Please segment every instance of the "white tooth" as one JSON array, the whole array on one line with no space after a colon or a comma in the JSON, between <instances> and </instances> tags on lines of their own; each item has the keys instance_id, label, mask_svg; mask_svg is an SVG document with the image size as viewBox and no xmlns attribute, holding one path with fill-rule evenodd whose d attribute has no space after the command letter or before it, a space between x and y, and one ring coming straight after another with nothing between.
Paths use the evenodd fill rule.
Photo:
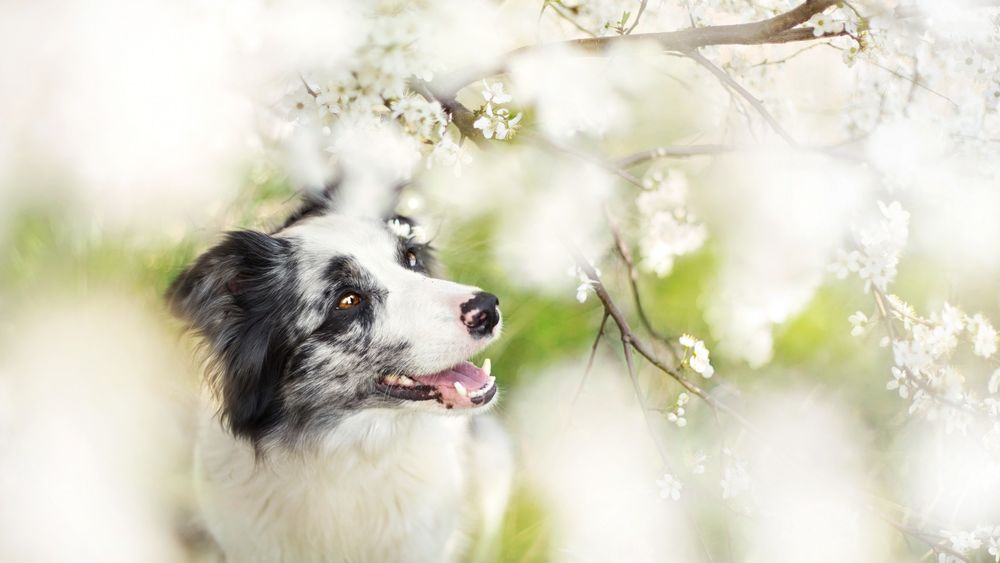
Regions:
<instances>
[{"instance_id":1,"label":"white tooth","mask_svg":"<svg viewBox=\"0 0 1000 563\"><path fill-rule=\"evenodd\" d=\"M415 383L412 379L407 376L403 375L401 375L398 379L399 384L405 386L413 386Z\"/></svg>"},{"instance_id":2,"label":"white tooth","mask_svg":"<svg viewBox=\"0 0 1000 563\"><path fill-rule=\"evenodd\" d=\"M389 374L391 375L388 375L384 378L386 382L392 384L396 384L398 381L398 376L394 374Z\"/></svg>"},{"instance_id":3,"label":"white tooth","mask_svg":"<svg viewBox=\"0 0 1000 563\"><path fill-rule=\"evenodd\" d=\"M494 385L495 387L496 379L494 376L490 376L488 385L486 389L492 388Z\"/></svg>"},{"instance_id":4,"label":"white tooth","mask_svg":"<svg viewBox=\"0 0 1000 563\"><path fill-rule=\"evenodd\" d=\"M468 391L462 383L455 381L454 386L459 395L465 397L469 396Z\"/></svg>"},{"instance_id":5,"label":"white tooth","mask_svg":"<svg viewBox=\"0 0 1000 563\"><path fill-rule=\"evenodd\" d=\"M489 376L491 373L491 361L488 357L484 362L481 369L485 374Z\"/></svg>"}]
</instances>

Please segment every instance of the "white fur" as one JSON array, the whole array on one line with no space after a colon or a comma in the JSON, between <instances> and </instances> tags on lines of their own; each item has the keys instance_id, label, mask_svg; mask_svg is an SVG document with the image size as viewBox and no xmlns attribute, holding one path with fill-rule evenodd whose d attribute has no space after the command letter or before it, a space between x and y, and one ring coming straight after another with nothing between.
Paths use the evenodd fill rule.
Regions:
<instances>
[{"instance_id":1,"label":"white fur","mask_svg":"<svg viewBox=\"0 0 1000 563\"><path fill-rule=\"evenodd\" d=\"M301 241L299 252L306 256L313 255L316 259L304 262L303 267L313 264L314 270L300 270L300 286L304 294L320 291L326 286L323 276L328 257L347 252L388 290L385 318L391 319L391 323L379 323L376 336L391 341L408 341L418 336L420 345L410 351L410 358L416 374L429 374L451 367L478 352L502 332L502 320L495 328L493 337L488 340L471 339L458 313L460 305L482 289L420 274L401 267L396 259L397 237L386 229L384 223L332 214L313 218L283 231L280 236L297 238Z\"/></svg>"},{"instance_id":2,"label":"white fur","mask_svg":"<svg viewBox=\"0 0 1000 563\"><path fill-rule=\"evenodd\" d=\"M472 533L491 537L500 521L510 487L512 468L510 448L504 432L491 417L460 417L401 410L367 410L343 420L318 451L307 453L274 452L257 462L251 447L225 431L213 416L205 419L196 455L199 500L207 526L231 562L451 562L469 550Z\"/></svg>"}]
</instances>

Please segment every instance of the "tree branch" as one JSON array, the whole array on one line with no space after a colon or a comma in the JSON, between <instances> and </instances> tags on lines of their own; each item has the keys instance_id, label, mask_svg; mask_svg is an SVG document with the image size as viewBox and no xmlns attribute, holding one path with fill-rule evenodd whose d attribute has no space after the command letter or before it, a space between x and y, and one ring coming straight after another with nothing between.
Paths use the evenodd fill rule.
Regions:
<instances>
[{"instance_id":1,"label":"tree branch","mask_svg":"<svg viewBox=\"0 0 1000 563\"><path fill-rule=\"evenodd\" d=\"M792 146L798 146L798 142L783 128L764 106L762 102L753 95L722 69L718 67L696 50L685 52L690 58L708 70L714 75L726 86L730 88L747 101L765 120L776 133Z\"/></svg>"},{"instance_id":2,"label":"tree branch","mask_svg":"<svg viewBox=\"0 0 1000 563\"><path fill-rule=\"evenodd\" d=\"M672 367L660 358L650 345L635 334L621 310L610 296L593 267L577 250L572 249L573 255L578 267L588 278L607 312L631 347L642 356L651 364L675 380L689 392L697 396L709 405L713 410L717 410L728 414L747 429L754 430L753 425L742 415L726 405L718 401L699 386L680 373L679 367Z\"/></svg>"},{"instance_id":3,"label":"tree branch","mask_svg":"<svg viewBox=\"0 0 1000 563\"><path fill-rule=\"evenodd\" d=\"M633 34L614 36L587 38L549 43L538 46L525 47L511 52L516 54L531 50L542 49L558 45L580 49L592 53L604 52L613 45L632 42L655 41L668 50L686 51L712 45L750 45L808 40L816 38L811 28L793 30L794 27L807 21L815 14L819 13L836 4L839 0L808 0L797 7L769 19L745 24L710 26L666 32Z\"/></svg>"},{"instance_id":4,"label":"tree branch","mask_svg":"<svg viewBox=\"0 0 1000 563\"><path fill-rule=\"evenodd\" d=\"M429 88L426 82L414 79L409 82L408 86L413 90L428 100L433 100L441 104L443 110L450 116L452 121L463 137L468 139L477 144L481 143L483 137L473 125L475 118L475 114L456 100L455 95L436 94Z\"/></svg>"},{"instance_id":5,"label":"tree branch","mask_svg":"<svg viewBox=\"0 0 1000 563\"><path fill-rule=\"evenodd\" d=\"M626 266L634 304L641 323L648 333L666 346L671 358L675 363L679 363L679 358L669 338L655 329L648 317L643 306L638 286L638 273L631 250L626 243L614 218L605 210L607 219L617 251Z\"/></svg>"}]
</instances>

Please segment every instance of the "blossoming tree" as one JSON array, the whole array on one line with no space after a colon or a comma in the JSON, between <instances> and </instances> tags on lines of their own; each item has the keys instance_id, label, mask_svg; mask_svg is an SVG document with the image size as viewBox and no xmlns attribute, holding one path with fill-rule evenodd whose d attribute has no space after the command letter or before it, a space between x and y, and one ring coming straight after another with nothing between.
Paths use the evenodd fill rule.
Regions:
<instances>
[{"instance_id":1,"label":"blossoming tree","mask_svg":"<svg viewBox=\"0 0 1000 563\"><path fill-rule=\"evenodd\" d=\"M686 0L678 3L616 0L545 0L537 6L536 36L516 47L501 40L486 57L440 57L431 35L443 17L434 7L376 9L368 35L347 65L304 70L289 94L288 119L302 126L318 126L335 156L339 130L358 127L404 140L398 181L414 181L411 198L422 198L422 178L473 168L472 183L488 172L514 184L523 180L510 161L545 154L601 178L594 183L569 175L573 190L558 197L517 192L526 207L567 206L572 218L528 214L565 226L567 234L516 259L563 264L578 281L577 300L596 295L604 312L592 353L605 337L617 345L654 441L659 439L654 416L684 429L692 410L709 409L720 424L756 434L736 399L722 391L704 340L682 334L684 327L654 326L644 308L639 286L646 273L658 278L670 276L681 260L716 239L724 262L707 308L708 327L725 355L763 370L772 355L773 328L804 308L827 272L840 279L853 276L871 299L870 308L850 314L846 330L892 352L885 387L907 402L902 411L940 425L943 432L977 436L995 464L1000 458L1000 369L994 368L998 334L985 314L968 314L949 300L930 312L917 311L893 285L912 230L908 203L924 207L936 194L919 172L922 158L940 158L938 180L957 169L968 182L997 185L996 132L1000 130L1000 20L992 2L955 3L812 0ZM914 526L908 509L877 509L879 516L943 561L971 560L982 551L1000 562L1000 528L984 524L954 532L926 519ZM714 204L689 192L720 178L745 194L715 196L746 204L744 218L703 220L699 210ZM723 442L717 462L722 502L751 494L746 462ZM699 122L649 130L640 122L672 98L712 114ZM639 361L647 362L678 386L673 405L652 404L636 378ZM774 228L779 236L803 238L774 269L754 262L770 236L743 232ZM682 502L686 489L673 461L664 456L660 496ZM613 295L596 264L616 263L625 269L624 295ZM750 162L758 183L716 174L730 162ZM501 29L508 24L503 6L474 14ZM705 454L683 472L692 476L704 474ZM701 105L675 93L679 88L711 100ZM552 284L556 276L538 276L539 283ZM423 160L430 173L408 165ZM752 512L752 500L738 508Z\"/></svg>"}]
</instances>

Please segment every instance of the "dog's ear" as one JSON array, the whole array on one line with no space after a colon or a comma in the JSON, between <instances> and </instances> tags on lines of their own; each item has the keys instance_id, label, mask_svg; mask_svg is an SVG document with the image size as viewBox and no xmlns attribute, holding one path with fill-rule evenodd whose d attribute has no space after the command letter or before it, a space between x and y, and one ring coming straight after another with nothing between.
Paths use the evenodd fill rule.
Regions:
<instances>
[{"instance_id":1,"label":"dog's ear","mask_svg":"<svg viewBox=\"0 0 1000 563\"><path fill-rule=\"evenodd\" d=\"M288 356L286 348L288 327L281 317L289 314L289 296L284 294L294 288L294 268L289 241L254 231L229 232L222 241L201 256L173 282L166 296L173 312L203 337L210 348L213 366L212 383L222 402L223 419L235 435L254 441L269 430L279 409L277 393Z\"/></svg>"}]
</instances>

